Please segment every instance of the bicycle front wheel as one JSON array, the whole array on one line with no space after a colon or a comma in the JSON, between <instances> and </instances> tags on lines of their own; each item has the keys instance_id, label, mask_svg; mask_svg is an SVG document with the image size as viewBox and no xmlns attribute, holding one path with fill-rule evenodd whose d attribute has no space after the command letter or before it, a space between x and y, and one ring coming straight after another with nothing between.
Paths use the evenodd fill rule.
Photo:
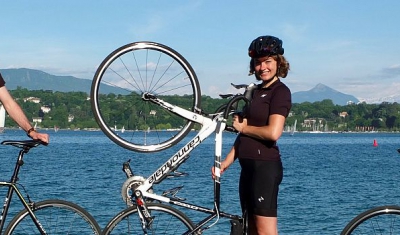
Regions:
<instances>
[{"instance_id":1,"label":"bicycle front wheel","mask_svg":"<svg viewBox=\"0 0 400 235\"><path fill-rule=\"evenodd\" d=\"M372 234L387 235L400 234L400 207L396 206L384 206L380 207L377 207L364 212L359 215L352 220L348 224L341 233L341 235L350 235L363 234L374 235Z\"/></svg>"},{"instance_id":2,"label":"bicycle front wheel","mask_svg":"<svg viewBox=\"0 0 400 235\"><path fill-rule=\"evenodd\" d=\"M136 234L134 235L142 234L153 234L151 235L160 234L183 234L188 231L191 231L194 227L193 222L184 214L178 210L170 206L158 203L148 203L147 207L152 218L154 219L151 226L143 231L141 222L139 217L137 208L135 205L128 208L122 211L111 220L105 228L102 233L104 235Z\"/></svg>"},{"instance_id":3,"label":"bicycle front wheel","mask_svg":"<svg viewBox=\"0 0 400 235\"><path fill-rule=\"evenodd\" d=\"M77 205L70 202L59 200L46 200L35 204L32 209L35 215L47 234L56 235L62 235L71 234L78 235L100 234L101 230L95 219L85 210ZM32 235L37 234L41 234L40 232L34 223L28 211L24 209L13 218L6 229L4 234L11 235L23 235L27 234Z\"/></svg>"},{"instance_id":4,"label":"bicycle front wheel","mask_svg":"<svg viewBox=\"0 0 400 235\"><path fill-rule=\"evenodd\" d=\"M117 144L127 149L140 152L155 152L171 147L185 137L192 128L194 123L155 104L142 99L142 94L150 93L171 104L193 111L200 109L201 93L197 77L193 69L183 56L167 46L152 42L135 42L118 48L105 58L96 71L91 88L91 104L95 119L104 133Z\"/></svg>"}]
</instances>

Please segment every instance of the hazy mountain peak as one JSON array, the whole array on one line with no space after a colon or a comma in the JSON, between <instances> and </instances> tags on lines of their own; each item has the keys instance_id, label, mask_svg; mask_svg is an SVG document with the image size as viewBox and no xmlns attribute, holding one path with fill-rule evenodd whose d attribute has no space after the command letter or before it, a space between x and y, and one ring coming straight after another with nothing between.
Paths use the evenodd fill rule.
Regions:
<instances>
[{"instance_id":1,"label":"hazy mountain peak","mask_svg":"<svg viewBox=\"0 0 400 235\"><path fill-rule=\"evenodd\" d=\"M311 102L321 101L325 99L330 99L335 104L341 105L345 105L350 101L356 103L360 102L357 98L351 95L345 94L335 90L321 83L318 83L315 87L307 91L294 92L292 95L292 102L294 103Z\"/></svg>"},{"instance_id":2,"label":"hazy mountain peak","mask_svg":"<svg viewBox=\"0 0 400 235\"><path fill-rule=\"evenodd\" d=\"M324 92L337 92L337 91L321 83L318 83L315 87L309 90L309 91L317 93Z\"/></svg>"}]
</instances>

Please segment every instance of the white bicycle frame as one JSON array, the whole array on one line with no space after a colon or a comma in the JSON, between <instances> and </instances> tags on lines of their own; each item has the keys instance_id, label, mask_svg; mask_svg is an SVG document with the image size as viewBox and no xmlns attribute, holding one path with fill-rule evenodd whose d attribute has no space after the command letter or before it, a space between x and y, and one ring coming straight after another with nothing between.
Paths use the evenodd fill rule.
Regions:
<instances>
[{"instance_id":1,"label":"white bicycle frame","mask_svg":"<svg viewBox=\"0 0 400 235\"><path fill-rule=\"evenodd\" d=\"M228 115L237 108L237 101L244 100L247 104L246 91L244 94L232 95L226 105L220 107L217 112L206 118L199 110L189 111L164 101L149 93L142 94L142 100L154 103L183 118L202 125L197 135L193 138L182 148L170 158L149 177L140 182L139 186L132 188L136 202L138 214L142 224L143 231L147 234L147 228L153 223L153 219L146 205L146 201L151 199L187 208L206 213L209 215L197 224L194 229L184 234L193 234L207 229L216 224L221 216L227 218L238 220L243 219L239 216L220 211L220 185L221 169L222 139L223 130L234 131L233 127L227 127L226 123ZM158 195L153 193L152 186L159 183L168 176L171 172L176 170L189 156L189 153L201 143L205 139L210 136L215 131L215 145L214 168L214 208L212 209L183 202L178 198L170 197L164 196L168 194ZM217 219L211 225L204 227L208 223L215 218ZM131 178L130 176L124 184L129 185ZM239 88L244 86L238 85ZM127 176L131 175L128 172Z\"/></svg>"},{"instance_id":2,"label":"white bicycle frame","mask_svg":"<svg viewBox=\"0 0 400 235\"><path fill-rule=\"evenodd\" d=\"M157 98L150 94L143 94L144 100L148 100L159 105L173 113L174 113L186 119L202 125L202 126L197 135L193 138L182 148L177 152L143 182L144 183L135 189L139 190L144 198L149 198L168 203L170 202L170 198L152 193L147 191L155 184L160 183L163 179L167 177L169 173L176 169L189 157L189 153L201 143L205 139L209 137L214 132L216 133L215 144L215 180L218 184L220 181L220 170L222 150L222 132L226 126L226 120L223 116L223 112L216 114L213 119L202 115L176 106Z\"/></svg>"}]
</instances>

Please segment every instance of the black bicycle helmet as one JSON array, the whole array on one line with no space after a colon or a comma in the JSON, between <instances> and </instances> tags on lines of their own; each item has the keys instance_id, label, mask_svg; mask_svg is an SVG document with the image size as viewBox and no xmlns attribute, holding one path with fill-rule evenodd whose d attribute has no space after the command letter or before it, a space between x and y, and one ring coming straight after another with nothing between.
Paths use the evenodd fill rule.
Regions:
<instances>
[{"instance_id":1,"label":"black bicycle helmet","mask_svg":"<svg viewBox=\"0 0 400 235\"><path fill-rule=\"evenodd\" d=\"M282 46L282 40L276 37L266 35L268 36L261 36L253 40L250 45L248 51L249 56L253 58L256 57L268 56L273 55L283 55L284 53L284 49Z\"/></svg>"}]
</instances>

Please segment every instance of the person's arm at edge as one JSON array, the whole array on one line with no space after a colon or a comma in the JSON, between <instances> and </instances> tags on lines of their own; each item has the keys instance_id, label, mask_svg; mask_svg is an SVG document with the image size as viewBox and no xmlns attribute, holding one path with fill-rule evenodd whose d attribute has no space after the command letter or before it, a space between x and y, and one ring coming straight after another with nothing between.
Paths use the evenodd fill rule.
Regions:
<instances>
[{"instance_id":1,"label":"person's arm at edge","mask_svg":"<svg viewBox=\"0 0 400 235\"><path fill-rule=\"evenodd\" d=\"M48 144L49 140L48 134L42 133L37 132L36 130L32 129L33 128L22 109L10 94L5 86L1 86L3 87L0 87L0 100L4 106L5 109L12 119L28 134L28 130L29 132L29 136L33 139L38 139Z\"/></svg>"}]
</instances>

